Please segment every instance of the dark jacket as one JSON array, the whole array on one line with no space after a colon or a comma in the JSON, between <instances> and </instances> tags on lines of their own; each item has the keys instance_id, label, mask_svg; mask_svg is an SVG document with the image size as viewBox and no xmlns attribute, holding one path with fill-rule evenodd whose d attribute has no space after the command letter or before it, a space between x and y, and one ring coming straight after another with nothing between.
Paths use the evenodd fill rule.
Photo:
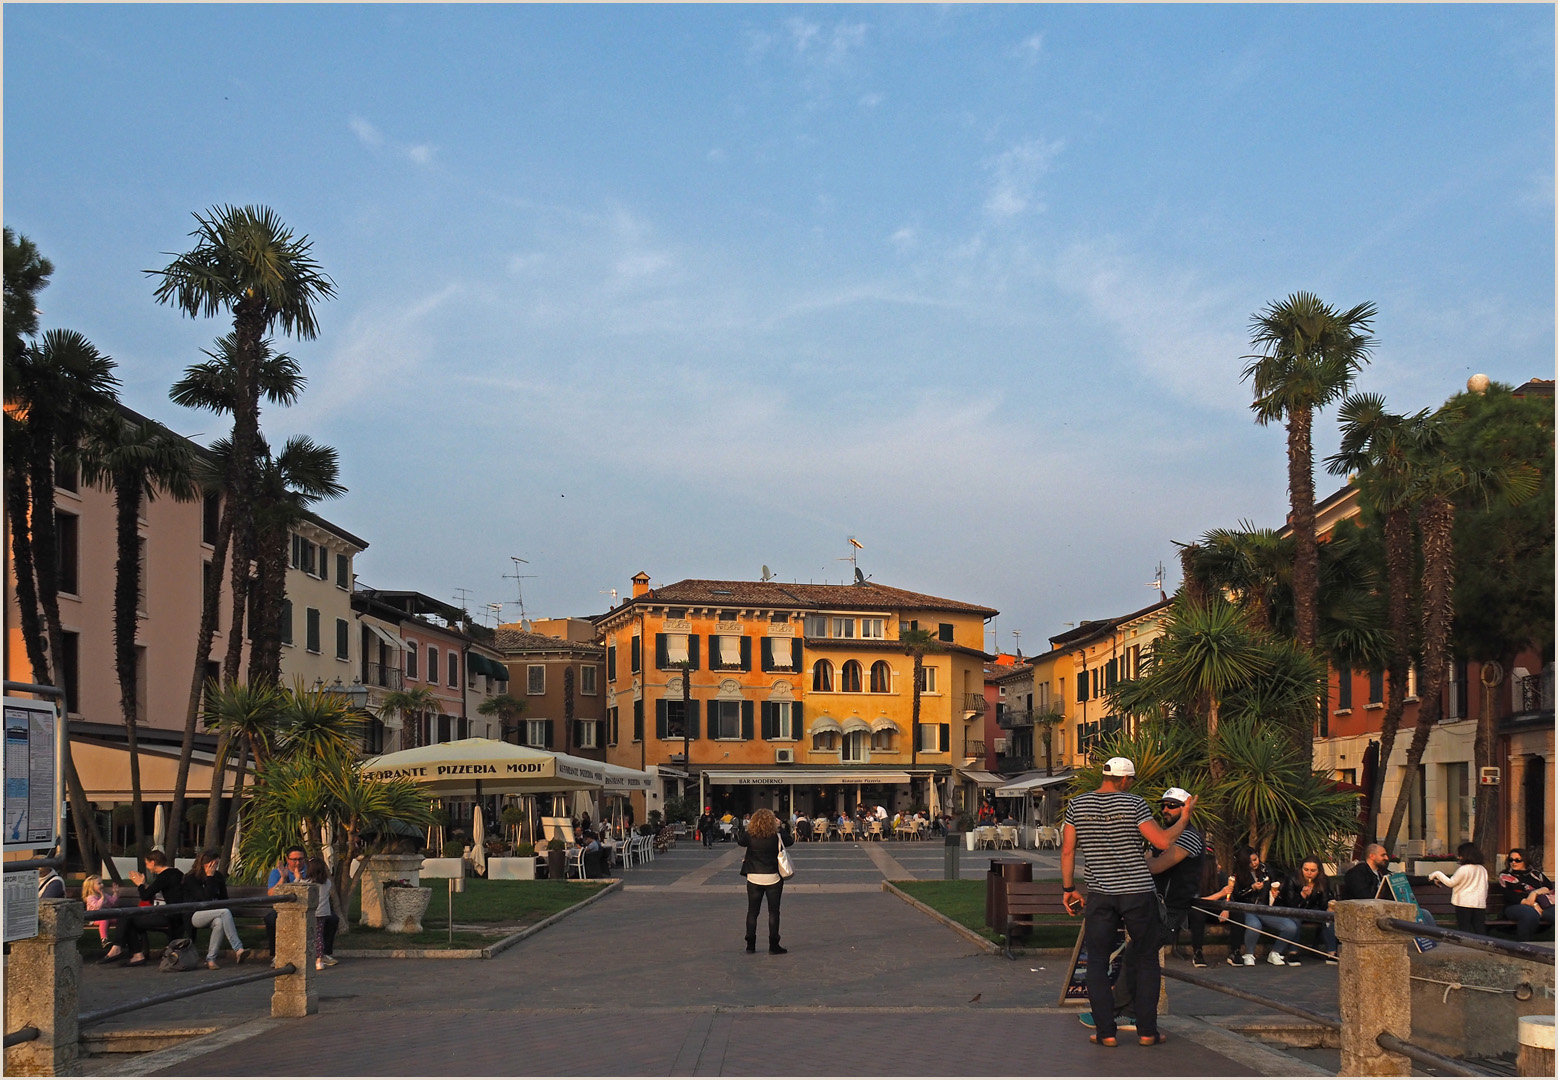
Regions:
<instances>
[{"instance_id":1,"label":"dark jacket","mask_svg":"<svg viewBox=\"0 0 1558 1080\"><path fill-rule=\"evenodd\" d=\"M1308 897L1303 896L1304 881L1301 873L1297 873L1288 880L1279 896L1279 906L1310 910L1326 910L1329 900L1333 898L1329 880L1322 874L1316 881L1316 886Z\"/></svg>"},{"instance_id":2,"label":"dark jacket","mask_svg":"<svg viewBox=\"0 0 1558 1080\"><path fill-rule=\"evenodd\" d=\"M792 842L787 827L782 825L778 834L768 837L751 837L738 824L735 835L736 842L747 849L742 862L740 873L744 876L751 874L779 874L778 855L781 837L788 847Z\"/></svg>"},{"instance_id":3,"label":"dark jacket","mask_svg":"<svg viewBox=\"0 0 1558 1080\"><path fill-rule=\"evenodd\" d=\"M137 887L142 900L151 901L160 896L168 904L182 903L185 899L183 890L184 874L174 867L167 867L158 873L155 878L149 878Z\"/></svg>"},{"instance_id":4,"label":"dark jacket","mask_svg":"<svg viewBox=\"0 0 1558 1080\"><path fill-rule=\"evenodd\" d=\"M1343 875L1341 900L1374 899L1382 892L1381 885L1384 875L1376 873L1366 861L1360 861ZM1385 898L1389 900L1388 890L1384 890Z\"/></svg>"},{"instance_id":5,"label":"dark jacket","mask_svg":"<svg viewBox=\"0 0 1558 1080\"><path fill-rule=\"evenodd\" d=\"M1551 889L1553 885L1552 881L1539 870L1533 869L1518 871L1504 869L1498 876L1497 883L1502 890L1504 906L1511 906L1521 904L1531 892L1544 887Z\"/></svg>"},{"instance_id":6,"label":"dark jacket","mask_svg":"<svg viewBox=\"0 0 1558 1080\"><path fill-rule=\"evenodd\" d=\"M229 896L224 873L217 871L204 878L198 878L192 875L187 875L184 880L185 896L187 901L193 902L200 901L227 900Z\"/></svg>"}]
</instances>

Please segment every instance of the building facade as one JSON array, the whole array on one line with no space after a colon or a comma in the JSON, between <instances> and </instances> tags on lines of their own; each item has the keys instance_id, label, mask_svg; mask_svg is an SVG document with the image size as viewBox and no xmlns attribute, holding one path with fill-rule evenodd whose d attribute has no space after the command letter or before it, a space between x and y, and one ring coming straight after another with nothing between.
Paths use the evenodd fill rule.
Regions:
<instances>
[{"instance_id":1,"label":"building facade","mask_svg":"<svg viewBox=\"0 0 1558 1080\"><path fill-rule=\"evenodd\" d=\"M594 626L586 619L537 620L528 631L517 625L499 626L493 644L508 672L511 695L525 703L524 711L500 737L518 744L605 761L608 737L604 666L606 649L594 642Z\"/></svg>"}]
</instances>

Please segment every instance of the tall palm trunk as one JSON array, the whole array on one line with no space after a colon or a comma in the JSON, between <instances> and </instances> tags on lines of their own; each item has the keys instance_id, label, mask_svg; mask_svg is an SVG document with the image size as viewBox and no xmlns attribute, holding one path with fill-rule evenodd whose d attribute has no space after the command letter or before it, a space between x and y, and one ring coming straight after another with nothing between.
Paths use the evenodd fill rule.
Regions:
<instances>
[{"instance_id":1,"label":"tall palm trunk","mask_svg":"<svg viewBox=\"0 0 1558 1080\"><path fill-rule=\"evenodd\" d=\"M251 622L256 628L251 643L247 680L252 685L262 682L279 682L282 638L281 627L286 592L285 585L289 531L284 528L266 528L261 534L257 549L255 586Z\"/></svg>"},{"instance_id":2,"label":"tall palm trunk","mask_svg":"<svg viewBox=\"0 0 1558 1080\"><path fill-rule=\"evenodd\" d=\"M1293 583L1297 643L1306 652L1314 652L1317 638L1318 570L1318 543L1315 533L1315 502L1313 473L1312 410L1295 408L1288 417L1288 462L1291 527L1294 543ZM1295 732L1295 742L1307 763L1313 760L1314 722ZM1322 694L1316 709L1324 708L1325 700Z\"/></svg>"},{"instance_id":3,"label":"tall palm trunk","mask_svg":"<svg viewBox=\"0 0 1558 1080\"><path fill-rule=\"evenodd\" d=\"M1424 672L1421 681L1418 720L1409 749L1402 783L1383 844L1393 850L1414 788L1428 740L1443 713L1443 693L1453 616L1454 552L1453 545L1454 505L1447 497L1435 495L1425 500L1420 513L1424 566L1422 615ZM1382 754L1381 771L1386 767Z\"/></svg>"},{"instance_id":4,"label":"tall palm trunk","mask_svg":"<svg viewBox=\"0 0 1558 1080\"><path fill-rule=\"evenodd\" d=\"M232 740L226 732L220 735L216 752L212 765L213 771L208 798L205 828L205 835L208 846L224 834L222 827L221 803L225 784L225 775L227 763L232 747ZM236 802L233 815L236 819Z\"/></svg>"},{"instance_id":5,"label":"tall palm trunk","mask_svg":"<svg viewBox=\"0 0 1558 1080\"><path fill-rule=\"evenodd\" d=\"M1474 747L1474 758L1471 781L1476 784L1474 808L1473 841L1483 852L1497 850L1500 785L1480 783L1481 769L1495 765L1494 752L1497 724L1491 699L1499 685L1506 685L1515 664L1514 654L1499 658L1505 678L1493 687L1483 684Z\"/></svg>"},{"instance_id":6,"label":"tall palm trunk","mask_svg":"<svg viewBox=\"0 0 1558 1080\"><path fill-rule=\"evenodd\" d=\"M143 867L148 850L144 825L138 740L139 696L136 642L140 586L140 571L138 523L142 490L142 478L132 473L118 472L112 479L116 510L117 555L114 604L114 660L120 691L121 712L126 732L131 788L131 801L134 826L134 839L138 865Z\"/></svg>"},{"instance_id":7,"label":"tall palm trunk","mask_svg":"<svg viewBox=\"0 0 1558 1080\"><path fill-rule=\"evenodd\" d=\"M233 528L233 500L228 496L223 501L214 542L210 573L204 585L190 695L187 704L184 729L177 772L173 791L172 820L176 829L182 828L187 785L193 750L193 740L206 680L206 672L219 615L219 605L224 576L224 564ZM220 788L216 797L208 804L205 836L208 843L215 834L213 830L213 811L220 796Z\"/></svg>"},{"instance_id":8,"label":"tall palm trunk","mask_svg":"<svg viewBox=\"0 0 1558 1080\"><path fill-rule=\"evenodd\" d=\"M21 630L34 681L41 684L47 681L49 668L34 565L34 555L29 522L31 514L30 487L26 468L19 468L8 472L6 497Z\"/></svg>"},{"instance_id":9,"label":"tall palm trunk","mask_svg":"<svg viewBox=\"0 0 1558 1080\"><path fill-rule=\"evenodd\" d=\"M1370 841L1377 838L1387 765L1397 735L1404 710L1410 662L1411 634L1411 581L1413 550L1410 514L1406 507L1389 510L1384 520L1384 530L1387 588L1387 616L1390 641L1387 663L1388 682L1386 707L1380 730L1379 762L1370 788L1366 833Z\"/></svg>"},{"instance_id":10,"label":"tall palm trunk","mask_svg":"<svg viewBox=\"0 0 1558 1080\"><path fill-rule=\"evenodd\" d=\"M246 776L246 764L252 745L252 739L247 747L240 742L237 774L234 785L232 800L233 812L223 834L221 868L226 871L229 861L238 822L240 816Z\"/></svg>"},{"instance_id":11,"label":"tall palm trunk","mask_svg":"<svg viewBox=\"0 0 1558 1080\"><path fill-rule=\"evenodd\" d=\"M253 498L256 486L259 439L258 362L265 325L262 304L250 294L236 305L234 324L236 343L233 370L233 409L232 454L229 485L233 504L240 516L235 529L231 566L234 598L231 628L223 669L224 686L237 681L244 641L244 618L250 571L257 539L253 511Z\"/></svg>"}]
</instances>

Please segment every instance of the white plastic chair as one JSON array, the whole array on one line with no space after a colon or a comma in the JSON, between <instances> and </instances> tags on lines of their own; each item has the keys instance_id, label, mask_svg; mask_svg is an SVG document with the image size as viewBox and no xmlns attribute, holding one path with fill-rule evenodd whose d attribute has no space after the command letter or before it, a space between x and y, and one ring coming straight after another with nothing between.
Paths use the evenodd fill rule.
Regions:
<instances>
[{"instance_id":1,"label":"white plastic chair","mask_svg":"<svg viewBox=\"0 0 1558 1080\"><path fill-rule=\"evenodd\" d=\"M1013 826L1000 826L997 830L997 846L1009 849L1016 849L1017 828Z\"/></svg>"}]
</instances>

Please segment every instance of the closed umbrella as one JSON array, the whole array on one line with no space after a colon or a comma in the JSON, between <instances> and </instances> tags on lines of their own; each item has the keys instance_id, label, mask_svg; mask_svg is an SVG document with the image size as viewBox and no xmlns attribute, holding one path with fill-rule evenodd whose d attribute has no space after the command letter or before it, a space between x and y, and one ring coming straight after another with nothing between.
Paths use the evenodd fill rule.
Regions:
<instances>
[{"instance_id":1,"label":"closed umbrella","mask_svg":"<svg viewBox=\"0 0 1558 1080\"><path fill-rule=\"evenodd\" d=\"M941 811L938 787L934 779L928 781L928 795L929 813L932 818L939 816Z\"/></svg>"},{"instance_id":2,"label":"closed umbrella","mask_svg":"<svg viewBox=\"0 0 1558 1080\"><path fill-rule=\"evenodd\" d=\"M478 874L486 875L485 835L484 816L481 804L479 802L474 806L473 819L473 862Z\"/></svg>"},{"instance_id":3,"label":"closed umbrella","mask_svg":"<svg viewBox=\"0 0 1558 1080\"><path fill-rule=\"evenodd\" d=\"M155 807L153 834L153 848L166 851L167 841L166 843L167 826L165 804L158 802Z\"/></svg>"}]
</instances>

